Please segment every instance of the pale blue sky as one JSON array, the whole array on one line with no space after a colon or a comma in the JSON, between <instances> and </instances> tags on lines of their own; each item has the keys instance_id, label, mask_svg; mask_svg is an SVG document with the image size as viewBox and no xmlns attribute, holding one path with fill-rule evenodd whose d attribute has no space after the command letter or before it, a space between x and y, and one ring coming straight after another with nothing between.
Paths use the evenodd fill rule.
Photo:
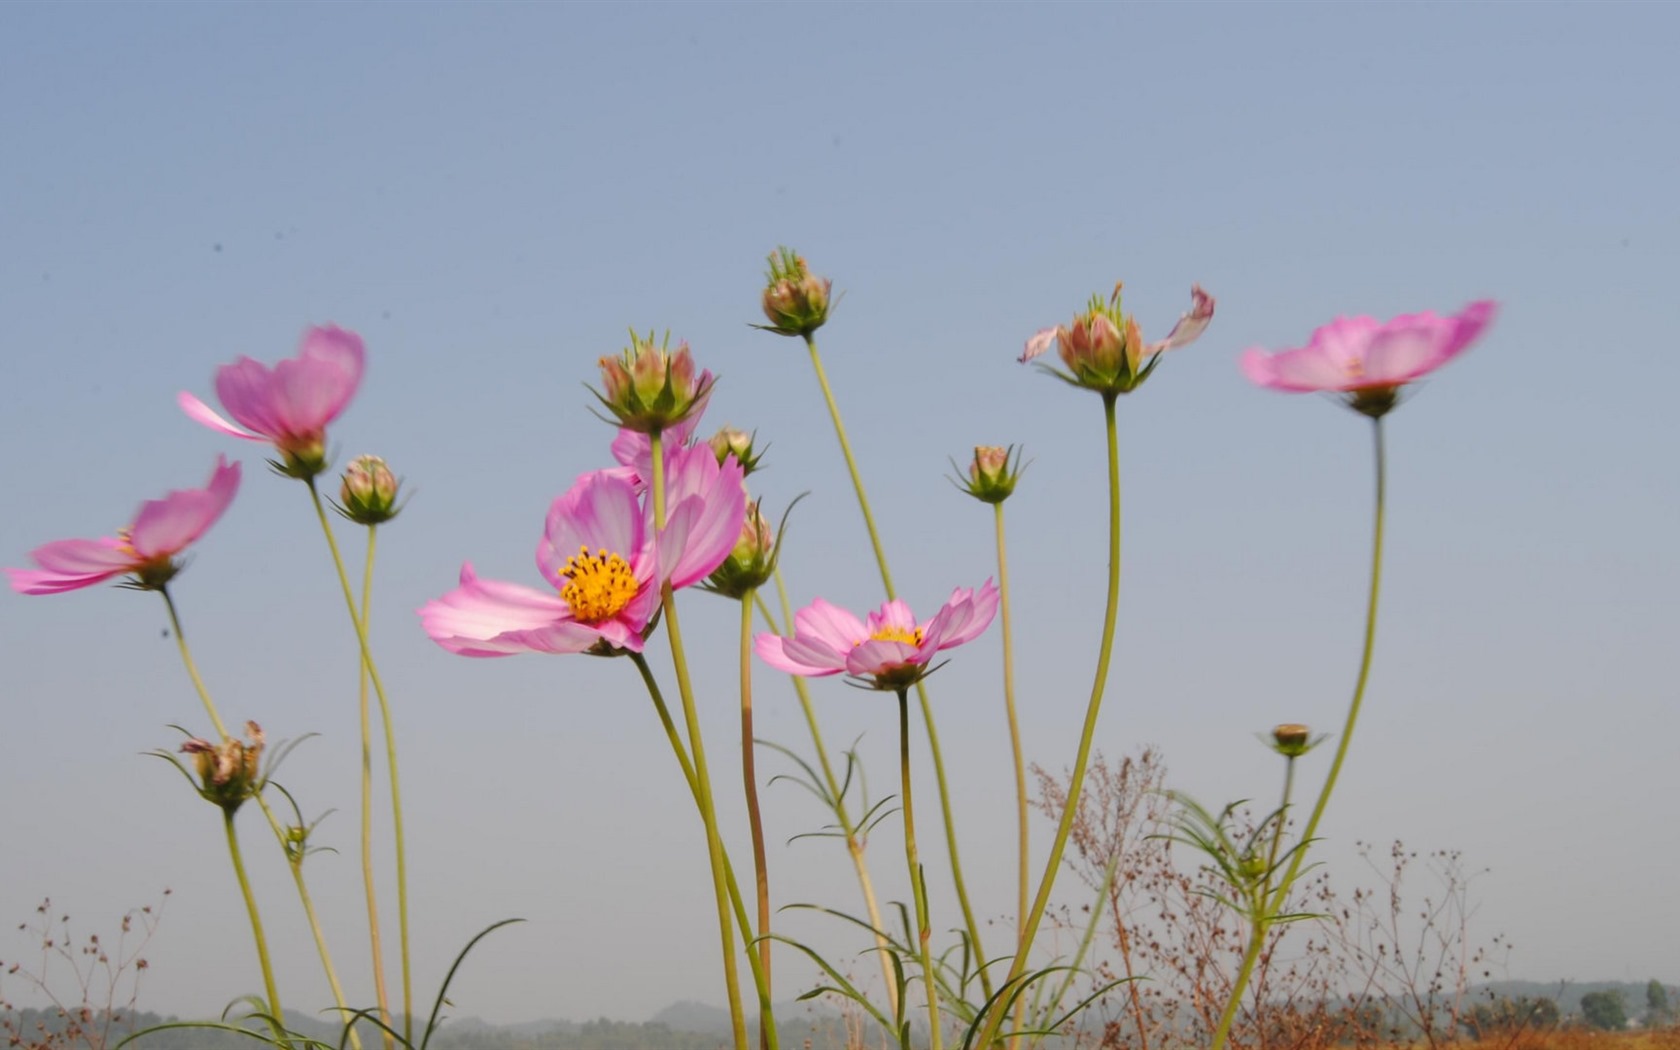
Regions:
<instances>
[{"instance_id":1,"label":"pale blue sky","mask_svg":"<svg viewBox=\"0 0 1680 1050\"><path fill-rule=\"evenodd\" d=\"M141 500L204 480L218 451L245 459L246 486L175 587L201 665L225 712L287 738L314 731L282 777L314 813L336 805L311 872L357 1001L367 1001L355 859L354 658L332 576L299 486L266 475L259 456L186 421L171 401L237 355L285 357L307 323L335 321L368 339L368 382L332 437L341 454L384 453L417 492L409 512L383 534L376 644L400 715L423 989L472 933L509 914L532 920L484 945L456 988L457 1014L642 1018L675 998L721 1000L702 838L630 666L572 657L467 661L431 646L411 614L471 557L483 574L537 584L530 561L547 503L579 473L604 463L611 432L587 413L595 358L623 346L626 327L669 329L723 377L708 422L754 428L773 445L761 488L775 506L809 488L785 562L793 592L868 608L881 599L837 449L798 343L752 331L764 254L794 244L846 294L822 341L905 595L920 611L993 573L989 514L940 479L974 443L1025 443L1033 465L1010 511L1029 758L1055 769L1071 762L1101 613L1100 403L1014 363L1022 340L1123 278L1147 333L1164 333L1199 280L1220 299L1214 326L1122 406L1127 535L1121 635L1099 746L1164 748L1176 785L1211 801L1272 791L1270 762L1251 735L1281 720L1339 723L1356 662L1370 518L1366 426L1330 402L1253 390L1234 368L1243 347L1295 345L1331 316L1503 304L1492 333L1391 418L1391 558L1369 711L1325 833L1342 868L1356 839L1462 849L1481 878L1478 929L1510 937L1512 977L1680 979L1680 837L1665 803L1675 793L1677 564L1672 296L1680 270L1677 9L1667 5L10 5L0 6L0 439L0 561L15 566L41 541L111 532ZM0 921L23 921L46 894L92 925L174 887L142 1005L207 1012L258 985L214 815L145 752L202 720L153 597L106 590L0 601ZM1007 758L994 629L933 682L979 910L1001 920L1012 910ZM689 599L718 784L733 785L732 611L701 595ZM291 1006L327 1004L288 884L254 816L245 823ZM826 682L816 688L832 744L862 739L876 786L892 781L892 703ZM774 851L777 899L856 905L840 849L810 840ZM806 748L791 692L760 668L761 736ZM799 791L768 791L773 842L823 822ZM895 831L872 851L887 896L904 895ZM927 848L938 928L955 925L940 848ZM790 927L844 955L855 946L832 924ZM736 796L725 791L737 858L748 856ZM809 980L789 958L781 988Z\"/></svg>"}]
</instances>

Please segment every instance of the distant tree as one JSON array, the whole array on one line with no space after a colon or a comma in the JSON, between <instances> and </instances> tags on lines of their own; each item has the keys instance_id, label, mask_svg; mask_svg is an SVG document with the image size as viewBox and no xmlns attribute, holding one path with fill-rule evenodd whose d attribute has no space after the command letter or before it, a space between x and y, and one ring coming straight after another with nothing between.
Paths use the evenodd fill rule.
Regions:
<instances>
[{"instance_id":1,"label":"distant tree","mask_svg":"<svg viewBox=\"0 0 1680 1050\"><path fill-rule=\"evenodd\" d=\"M1583 1019L1591 1027L1603 1030L1620 1030L1626 1028L1627 1020L1624 998L1619 990L1606 991L1591 992L1582 996L1581 1005Z\"/></svg>"},{"instance_id":2,"label":"distant tree","mask_svg":"<svg viewBox=\"0 0 1680 1050\"><path fill-rule=\"evenodd\" d=\"M1471 1037L1478 1040L1487 1039L1502 1033L1508 1034L1528 1029L1548 1029L1557 1027L1561 1014L1557 1003L1549 997L1540 997L1535 999L1499 997L1488 1002L1475 1004L1466 1016L1460 1017L1460 1024Z\"/></svg>"},{"instance_id":3,"label":"distant tree","mask_svg":"<svg viewBox=\"0 0 1680 1050\"><path fill-rule=\"evenodd\" d=\"M1653 979L1648 982L1646 989L1646 999L1647 1009L1644 1021L1647 1027L1660 1027L1671 1022L1673 1018L1667 989L1660 981Z\"/></svg>"}]
</instances>

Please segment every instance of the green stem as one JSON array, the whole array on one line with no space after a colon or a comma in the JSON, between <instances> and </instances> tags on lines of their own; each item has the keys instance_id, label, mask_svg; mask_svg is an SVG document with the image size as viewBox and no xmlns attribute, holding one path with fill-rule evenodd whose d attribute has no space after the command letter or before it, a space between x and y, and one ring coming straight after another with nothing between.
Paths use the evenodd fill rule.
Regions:
<instances>
[{"instance_id":1,"label":"green stem","mask_svg":"<svg viewBox=\"0 0 1680 1050\"><path fill-rule=\"evenodd\" d=\"M999 603L1002 638L1003 686L1012 751L1013 766L1017 795L1017 829L1018 847L1017 870L1017 955L1024 955L1029 886L1029 835L1028 802L1023 751L1014 688L1013 644L1004 510L1002 501L993 504L997 548ZM1015 1029L1020 1032L1027 1002L1024 996L1018 997L1015 1013ZM1021 1037L1017 1034L1011 1041L1011 1047L1018 1047Z\"/></svg>"},{"instance_id":2,"label":"green stem","mask_svg":"<svg viewBox=\"0 0 1680 1050\"><path fill-rule=\"evenodd\" d=\"M930 1027L930 1050L941 1050L942 1041L937 992L937 981L932 964L930 948L931 926L924 879L916 845L913 809L909 735L908 690L900 687L897 691L899 718L902 811L906 856L917 921L918 952L922 970Z\"/></svg>"},{"instance_id":3,"label":"green stem","mask_svg":"<svg viewBox=\"0 0 1680 1050\"><path fill-rule=\"evenodd\" d=\"M1097 665L1076 759L1070 779L1062 814L1042 878L1005 985L1014 985L1024 974L1028 953L1045 913L1077 811L1108 676L1117 619L1121 561L1121 498L1115 393L1103 393L1106 434L1109 502L1108 572L1106 605ZM1007 1008L990 1009L975 1046L990 1047L996 1042Z\"/></svg>"},{"instance_id":4,"label":"green stem","mask_svg":"<svg viewBox=\"0 0 1680 1050\"><path fill-rule=\"evenodd\" d=\"M288 858L288 864L336 1005L342 1017L348 1015L348 1009L325 938L302 872L301 856L294 861L290 850L285 826L280 822L261 793L254 796L272 831ZM177 610L167 588L160 588L184 664L200 700L223 741L230 737L210 695L198 672L183 632ZM355 1050L362 1050L359 1035L352 1029L350 1033L350 1041Z\"/></svg>"},{"instance_id":5,"label":"green stem","mask_svg":"<svg viewBox=\"0 0 1680 1050\"><path fill-rule=\"evenodd\" d=\"M799 676L789 676L797 695L810 732L827 789L830 807L842 832L866 906L882 972L891 1016L898 1016L898 991L891 963L890 941L884 932L881 915L865 855L867 843L851 820L841 787L825 746L806 680ZM793 616L783 576L777 567L774 576L784 620L791 625ZM763 600L759 598L756 603L772 633L783 633Z\"/></svg>"},{"instance_id":6,"label":"green stem","mask_svg":"<svg viewBox=\"0 0 1680 1050\"><path fill-rule=\"evenodd\" d=\"M392 1023L383 957L383 946L373 859L372 834L372 814L373 802L369 681L363 664L358 663L358 691L361 750L361 861L369 929L373 979L380 1019L388 1028ZM368 530L368 546L364 565L360 618L362 625L370 624L372 584L377 530L370 526ZM394 1048L395 1038L389 1030L381 1033L387 1050ZM389 725L385 734L390 741Z\"/></svg>"},{"instance_id":7,"label":"green stem","mask_svg":"<svg viewBox=\"0 0 1680 1050\"><path fill-rule=\"evenodd\" d=\"M695 774L695 782L706 838L721 938L725 980L736 1050L747 1050L747 1035L740 997L739 981L730 922L723 847L719 834L697 711L672 588L668 580L661 585L661 599L666 632L669 640ZM665 528L665 487L662 434L654 430L650 435L652 485L655 529Z\"/></svg>"},{"instance_id":8,"label":"green stem","mask_svg":"<svg viewBox=\"0 0 1680 1050\"><path fill-rule=\"evenodd\" d=\"M753 850L758 916L758 950L767 988L771 977L771 922L769 888L763 827L756 780L751 663L752 649L753 591L749 591L740 599L741 617L739 664L741 696L741 736L743 781ZM761 1026L761 1045L768 1050L769 1032Z\"/></svg>"},{"instance_id":9,"label":"green stem","mask_svg":"<svg viewBox=\"0 0 1680 1050\"><path fill-rule=\"evenodd\" d=\"M771 1033L770 1050L777 1050L778 1032L774 1019L768 984L768 972L761 969L758 959L752 950L755 939L751 923L732 867L726 853L724 860L729 895L759 996L761 1028ZM640 673L687 784L698 807L700 796L694 767L657 682L643 654L630 651L629 656Z\"/></svg>"},{"instance_id":10,"label":"green stem","mask_svg":"<svg viewBox=\"0 0 1680 1050\"><path fill-rule=\"evenodd\" d=\"M1268 916L1274 915L1284 906L1289 892L1299 874L1344 763L1362 705L1373 657L1380 592L1386 497L1386 454L1381 417L1373 418L1373 449L1375 484L1372 556L1366 620L1360 665L1342 734L1328 774L1284 876L1269 892L1264 908ZM1232 992L1232 1004L1240 997L1252 970L1250 964L1240 971ZM1223 1050L1228 1033L1228 1022L1217 1034L1209 1050ZM1258 956L1258 949L1251 948L1252 954ZM1233 1011L1228 1003L1227 1014Z\"/></svg>"},{"instance_id":11,"label":"green stem","mask_svg":"<svg viewBox=\"0 0 1680 1050\"><path fill-rule=\"evenodd\" d=\"M935 720L924 682L918 681L915 687L928 738L937 784L954 889L964 918L965 928L975 958L980 961L979 975L984 997L989 1000L992 995L992 984L985 962L986 957L965 885L949 791ZM889 567L867 496L838 407L827 379L814 337L808 332L804 337L854 488L876 558L884 589L889 599L897 598Z\"/></svg>"},{"instance_id":12,"label":"green stem","mask_svg":"<svg viewBox=\"0 0 1680 1050\"><path fill-rule=\"evenodd\" d=\"M243 862L234 823L234 809L223 808L224 826L230 856L252 927L252 933L262 973L271 1018L270 1023L281 1046L287 1047L291 1045L285 1034L282 1008L278 995L263 927L255 898Z\"/></svg>"},{"instance_id":13,"label":"green stem","mask_svg":"<svg viewBox=\"0 0 1680 1050\"><path fill-rule=\"evenodd\" d=\"M357 603L337 543L313 477L308 478L306 485L329 549L356 635L363 667L373 686L384 720L392 795L399 920L399 930L403 994L403 1020L404 1040L412 1043L412 987L405 842L401 812L401 798L392 725L387 697L368 639L366 626L358 612Z\"/></svg>"}]
</instances>

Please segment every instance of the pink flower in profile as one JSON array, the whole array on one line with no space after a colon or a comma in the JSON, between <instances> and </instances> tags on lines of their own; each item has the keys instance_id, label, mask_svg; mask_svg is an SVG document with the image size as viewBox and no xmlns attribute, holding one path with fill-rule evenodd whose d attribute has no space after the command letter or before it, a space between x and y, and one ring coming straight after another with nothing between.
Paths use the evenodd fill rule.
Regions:
<instances>
[{"instance_id":1,"label":"pink flower in profile","mask_svg":"<svg viewBox=\"0 0 1680 1050\"><path fill-rule=\"evenodd\" d=\"M213 429L241 439L268 442L280 452L282 472L306 480L325 470L325 427L343 412L358 388L364 369L364 347L361 338L352 332L331 325L310 328L304 335L299 354L270 368L246 356L217 370L215 384L217 396L234 422L230 422L193 395L182 391L176 400L189 417Z\"/></svg>"},{"instance_id":2,"label":"pink flower in profile","mask_svg":"<svg viewBox=\"0 0 1680 1050\"><path fill-rule=\"evenodd\" d=\"M1317 329L1304 347L1269 353L1256 347L1246 351L1239 362L1248 379L1263 387L1290 392L1328 392L1344 394L1347 405L1365 414L1379 418L1397 403L1399 390L1461 354L1490 325L1498 306L1491 300L1474 301L1457 314L1443 317L1430 312L1405 315L1380 323L1368 316L1341 317Z\"/></svg>"},{"instance_id":3,"label":"pink flower in profile","mask_svg":"<svg viewBox=\"0 0 1680 1050\"><path fill-rule=\"evenodd\" d=\"M755 638L755 648L760 658L778 670L801 676L826 676L844 672L878 689L893 690L907 687L932 671L927 665L937 652L969 642L987 629L998 608L999 592L989 579L978 592L959 587L930 621L918 625L908 605L899 599L887 602L861 622L855 615L820 598L796 614L794 636L789 639L765 632Z\"/></svg>"},{"instance_id":4,"label":"pink flower in profile","mask_svg":"<svg viewBox=\"0 0 1680 1050\"><path fill-rule=\"evenodd\" d=\"M662 584L681 589L706 578L728 555L740 532L746 509L741 467L732 460L721 467L708 447L687 448L673 458L667 493L667 526L657 534L632 481L611 470L586 474L552 504L537 551L538 569L555 590L543 591L512 583L479 579L469 562L462 567L459 587L419 609L424 631L443 648L464 656L487 657L527 652L641 651L647 627L660 603Z\"/></svg>"},{"instance_id":5,"label":"pink flower in profile","mask_svg":"<svg viewBox=\"0 0 1680 1050\"><path fill-rule=\"evenodd\" d=\"M221 516L236 494L241 478L241 466L220 456L206 488L171 491L164 498L143 503L130 525L111 538L59 540L37 548L29 554L38 569L5 569L14 590L25 595L55 594L87 587L119 575L131 574L130 586L148 590L161 589L182 567L176 556L203 534Z\"/></svg>"}]
</instances>

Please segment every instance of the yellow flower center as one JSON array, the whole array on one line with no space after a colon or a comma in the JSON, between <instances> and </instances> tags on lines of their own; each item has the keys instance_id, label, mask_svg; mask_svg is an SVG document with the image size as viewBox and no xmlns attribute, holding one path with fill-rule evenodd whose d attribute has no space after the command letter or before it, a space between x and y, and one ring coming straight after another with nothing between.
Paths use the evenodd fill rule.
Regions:
<instances>
[{"instance_id":1,"label":"yellow flower center","mask_svg":"<svg viewBox=\"0 0 1680 1050\"><path fill-rule=\"evenodd\" d=\"M881 627L874 632L869 640L894 641L918 647L923 641L923 633L919 628L909 629L890 627Z\"/></svg>"},{"instance_id":2,"label":"yellow flower center","mask_svg":"<svg viewBox=\"0 0 1680 1050\"><path fill-rule=\"evenodd\" d=\"M599 549L592 556L587 547L580 547L579 553L568 559L560 572L567 580L559 594L568 604L579 622L594 625L611 618L624 609L637 594L639 586L628 563L618 554Z\"/></svg>"}]
</instances>

